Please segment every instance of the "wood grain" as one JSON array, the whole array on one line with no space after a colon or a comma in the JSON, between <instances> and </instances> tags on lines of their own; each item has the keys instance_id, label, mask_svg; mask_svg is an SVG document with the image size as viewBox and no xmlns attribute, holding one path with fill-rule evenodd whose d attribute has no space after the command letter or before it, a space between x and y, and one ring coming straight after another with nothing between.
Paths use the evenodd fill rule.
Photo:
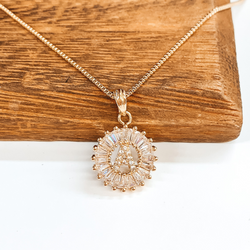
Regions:
<instances>
[{"instance_id":1,"label":"wood grain","mask_svg":"<svg viewBox=\"0 0 250 250\"><path fill-rule=\"evenodd\" d=\"M3 0L1 3L39 32L78 63L111 90L122 88L127 90L132 86L202 17L213 7L230 2L226 0L213 0L203 1L182 0L178 1L166 0L148 0L144 1L134 0L94 0L90 1L70 0L44 0L36 1L32 0L14 1ZM228 10L217 14L202 26L161 68L147 83L128 99L128 109L133 117L133 126L137 126L139 130L147 130L147 135L157 141L190 142L224 142L237 138L241 130L242 122L242 110L231 11ZM116 104L85 78L80 73L2 11L0 12L0 140L40 140L95 141L107 131L118 125Z\"/></svg>"}]
</instances>

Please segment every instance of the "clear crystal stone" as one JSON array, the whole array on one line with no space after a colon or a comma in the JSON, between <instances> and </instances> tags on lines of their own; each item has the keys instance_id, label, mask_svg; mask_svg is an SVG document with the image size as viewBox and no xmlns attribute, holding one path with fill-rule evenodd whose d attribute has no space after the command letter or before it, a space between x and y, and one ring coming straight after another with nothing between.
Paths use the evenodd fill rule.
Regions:
<instances>
[{"instance_id":1,"label":"clear crystal stone","mask_svg":"<svg viewBox=\"0 0 250 250\"><path fill-rule=\"evenodd\" d=\"M122 175L120 179L119 185L118 183L117 186L119 188L123 188L127 186L127 177Z\"/></svg>"},{"instance_id":2,"label":"clear crystal stone","mask_svg":"<svg viewBox=\"0 0 250 250\"><path fill-rule=\"evenodd\" d=\"M101 170L106 169L109 165L106 163L100 163L102 164L98 164L97 166L99 170Z\"/></svg>"},{"instance_id":3,"label":"clear crystal stone","mask_svg":"<svg viewBox=\"0 0 250 250\"><path fill-rule=\"evenodd\" d=\"M135 143L135 142L137 138L137 136L140 136L140 132L136 131L133 131L133 133L131 137L131 142L134 143Z\"/></svg>"},{"instance_id":4,"label":"clear crystal stone","mask_svg":"<svg viewBox=\"0 0 250 250\"><path fill-rule=\"evenodd\" d=\"M137 146L141 149L144 147L142 146L148 145L148 141L146 137L144 136L142 136L142 140L138 141Z\"/></svg>"},{"instance_id":5,"label":"clear crystal stone","mask_svg":"<svg viewBox=\"0 0 250 250\"><path fill-rule=\"evenodd\" d=\"M104 151L99 151L95 153L95 157L101 158L106 157L108 157L108 153Z\"/></svg>"},{"instance_id":6,"label":"clear crystal stone","mask_svg":"<svg viewBox=\"0 0 250 250\"><path fill-rule=\"evenodd\" d=\"M96 160L97 164L106 163L108 160L108 158L104 156L100 156L102 157L96 157Z\"/></svg>"},{"instance_id":7,"label":"clear crystal stone","mask_svg":"<svg viewBox=\"0 0 250 250\"><path fill-rule=\"evenodd\" d=\"M127 176L128 182L128 186L131 188L136 186L136 184L134 178L130 175Z\"/></svg>"},{"instance_id":8,"label":"clear crystal stone","mask_svg":"<svg viewBox=\"0 0 250 250\"><path fill-rule=\"evenodd\" d=\"M110 151L111 149L111 143L106 139L108 138L104 137L100 145L102 146L100 147L103 147L106 151Z\"/></svg>"},{"instance_id":9,"label":"clear crystal stone","mask_svg":"<svg viewBox=\"0 0 250 250\"><path fill-rule=\"evenodd\" d=\"M128 128L124 128L122 134L124 139L128 141L131 141L131 134L133 130Z\"/></svg>"},{"instance_id":10,"label":"clear crystal stone","mask_svg":"<svg viewBox=\"0 0 250 250\"><path fill-rule=\"evenodd\" d=\"M113 180L113 184L116 186L118 186L120 183L121 175L120 174L116 174L116 175Z\"/></svg>"},{"instance_id":11,"label":"clear crystal stone","mask_svg":"<svg viewBox=\"0 0 250 250\"><path fill-rule=\"evenodd\" d=\"M141 175L137 172L135 172L134 171L133 176L137 185L139 186L142 180L142 179Z\"/></svg>"},{"instance_id":12,"label":"clear crystal stone","mask_svg":"<svg viewBox=\"0 0 250 250\"><path fill-rule=\"evenodd\" d=\"M140 149L142 153L147 152L151 150L151 145L148 144L150 143L143 143L140 148Z\"/></svg>"},{"instance_id":13,"label":"clear crystal stone","mask_svg":"<svg viewBox=\"0 0 250 250\"><path fill-rule=\"evenodd\" d=\"M150 171L149 170L145 170L144 168L139 167L137 170L139 174L145 178L147 178L147 177L150 173Z\"/></svg>"},{"instance_id":14,"label":"clear crystal stone","mask_svg":"<svg viewBox=\"0 0 250 250\"><path fill-rule=\"evenodd\" d=\"M104 169L101 171L100 172L102 175L107 176L112 170L109 168L105 168L107 169Z\"/></svg>"},{"instance_id":15,"label":"clear crystal stone","mask_svg":"<svg viewBox=\"0 0 250 250\"><path fill-rule=\"evenodd\" d=\"M143 168L150 170L152 169L153 165L154 164L144 161L142 161L142 164L141 164Z\"/></svg>"},{"instance_id":16,"label":"clear crystal stone","mask_svg":"<svg viewBox=\"0 0 250 250\"><path fill-rule=\"evenodd\" d=\"M107 135L106 137L105 135L104 143L109 147L107 148L111 148L113 145L114 144L112 140L111 140L109 135Z\"/></svg>"},{"instance_id":17,"label":"clear crystal stone","mask_svg":"<svg viewBox=\"0 0 250 250\"><path fill-rule=\"evenodd\" d=\"M118 140L117 137L116 133L112 133L108 136L109 140L113 143L111 144L116 144Z\"/></svg>"},{"instance_id":18,"label":"clear crystal stone","mask_svg":"<svg viewBox=\"0 0 250 250\"><path fill-rule=\"evenodd\" d=\"M153 162L154 158L154 155L149 153L150 154L146 154L142 155L142 161L147 162Z\"/></svg>"},{"instance_id":19,"label":"clear crystal stone","mask_svg":"<svg viewBox=\"0 0 250 250\"><path fill-rule=\"evenodd\" d=\"M106 176L105 179L110 182L112 182L116 174L115 175L114 171L110 171Z\"/></svg>"},{"instance_id":20,"label":"clear crystal stone","mask_svg":"<svg viewBox=\"0 0 250 250\"><path fill-rule=\"evenodd\" d=\"M135 143L139 148L141 144L142 145L144 142L144 140L142 136L140 135L138 135L135 140Z\"/></svg>"}]
</instances>

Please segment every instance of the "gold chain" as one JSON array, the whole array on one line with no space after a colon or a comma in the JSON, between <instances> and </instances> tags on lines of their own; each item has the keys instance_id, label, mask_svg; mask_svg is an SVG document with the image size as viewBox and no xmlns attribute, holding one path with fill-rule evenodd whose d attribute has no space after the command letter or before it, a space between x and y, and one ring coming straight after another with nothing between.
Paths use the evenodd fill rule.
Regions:
<instances>
[{"instance_id":1,"label":"gold chain","mask_svg":"<svg viewBox=\"0 0 250 250\"><path fill-rule=\"evenodd\" d=\"M198 29L200 27L217 12L225 10L231 8L231 7L244 1L245 0L238 0L238 1L214 8L198 22L164 55L133 87L126 92L126 97L129 97L155 73L175 52L178 48L188 40ZM74 67L78 70L93 83L108 96L113 99L115 99L115 92L111 91L103 85L97 80L89 73L73 60L62 51L60 50L54 45L46 39L34 29L1 4L0 3L0 8L16 21L29 31L59 55Z\"/></svg>"}]
</instances>

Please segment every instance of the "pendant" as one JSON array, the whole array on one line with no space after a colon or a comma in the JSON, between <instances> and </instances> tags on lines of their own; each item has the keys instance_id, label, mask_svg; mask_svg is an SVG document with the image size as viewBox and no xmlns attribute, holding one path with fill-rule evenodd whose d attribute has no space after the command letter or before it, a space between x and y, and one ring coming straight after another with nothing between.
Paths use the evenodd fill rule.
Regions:
<instances>
[{"instance_id":1,"label":"pendant","mask_svg":"<svg viewBox=\"0 0 250 250\"><path fill-rule=\"evenodd\" d=\"M149 139L145 136L146 132L141 132L137 131L137 127L129 128L128 127L132 120L131 114L126 109L126 94L124 90L117 90L115 93L115 99L119 110L118 121L124 126L121 128L116 127L110 132L106 132L104 137L98 139L98 145L94 145L94 154L92 159L95 163L92 169L98 171L97 178L104 181L104 186L111 186L113 190L119 189L124 192L128 190L135 190L137 186L145 186L145 179L151 179L151 171L157 170L153 163L158 159L154 154L156 147L152 145L152 139ZM128 116L129 120L127 123L123 122L121 118L123 116Z\"/></svg>"}]
</instances>

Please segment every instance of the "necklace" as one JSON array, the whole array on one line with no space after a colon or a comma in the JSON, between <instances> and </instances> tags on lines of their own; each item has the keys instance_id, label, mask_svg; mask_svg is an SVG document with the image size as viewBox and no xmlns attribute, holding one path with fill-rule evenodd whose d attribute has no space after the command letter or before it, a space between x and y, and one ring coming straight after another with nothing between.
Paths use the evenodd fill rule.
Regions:
<instances>
[{"instance_id":1,"label":"necklace","mask_svg":"<svg viewBox=\"0 0 250 250\"><path fill-rule=\"evenodd\" d=\"M153 163L158 160L154 153L157 149L152 143L153 140L146 137L146 132L138 132L137 127L129 128L128 126L132 121L132 115L127 109L127 98L133 94L139 88L174 54L202 25L216 13L230 8L235 5L245 0L240 0L222 6L216 7L207 14L198 22L150 69L132 88L127 91L120 89L113 92L103 85L89 73L73 60L26 23L19 18L7 8L0 4L0 8L21 25L29 31L50 48L83 74L87 79L93 83L110 98L116 101L118 109L118 121L122 126L122 128L115 127L111 132L106 131L104 137L98 139L98 145L94 145L94 155L91 157L94 162L93 170L98 171L97 178L103 180L105 186L111 186L114 190L119 189L124 192L127 190L135 190L137 186L145 186L145 179L151 179L151 171L157 170ZM122 120L127 116L127 121Z\"/></svg>"}]
</instances>

